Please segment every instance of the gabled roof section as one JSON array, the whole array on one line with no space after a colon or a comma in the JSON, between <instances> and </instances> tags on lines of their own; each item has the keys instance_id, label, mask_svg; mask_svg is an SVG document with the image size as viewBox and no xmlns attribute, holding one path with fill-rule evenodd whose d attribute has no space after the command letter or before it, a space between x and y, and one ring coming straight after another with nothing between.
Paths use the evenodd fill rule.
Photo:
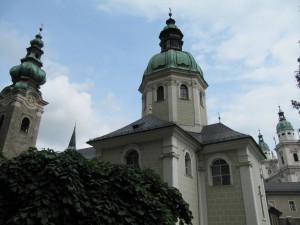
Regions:
<instances>
[{"instance_id":1,"label":"gabled roof section","mask_svg":"<svg viewBox=\"0 0 300 225\"><path fill-rule=\"evenodd\" d=\"M96 150L92 147L87 147L89 148L78 149L77 151L84 157L88 159L90 159L94 158L96 154Z\"/></svg>"},{"instance_id":2,"label":"gabled roof section","mask_svg":"<svg viewBox=\"0 0 300 225\"><path fill-rule=\"evenodd\" d=\"M264 183L266 192L298 192L296 193L300 194L300 182L266 182Z\"/></svg>"},{"instance_id":3,"label":"gabled roof section","mask_svg":"<svg viewBox=\"0 0 300 225\"><path fill-rule=\"evenodd\" d=\"M110 133L103 136L101 136L97 138L89 140L87 143L90 143L95 141L107 139L119 136L127 135L151 130L167 127L172 126L176 126L176 124L163 120L160 119L156 117L151 114L148 114L140 119L122 128Z\"/></svg>"},{"instance_id":4,"label":"gabled roof section","mask_svg":"<svg viewBox=\"0 0 300 225\"><path fill-rule=\"evenodd\" d=\"M189 132L188 133L192 136L200 143L204 145L207 144L217 143L227 141L235 140L239 139L248 138L252 136L248 135L235 131L221 123L217 123L215 124L207 125L203 127L201 133Z\"/></svg>"}]
</instances>

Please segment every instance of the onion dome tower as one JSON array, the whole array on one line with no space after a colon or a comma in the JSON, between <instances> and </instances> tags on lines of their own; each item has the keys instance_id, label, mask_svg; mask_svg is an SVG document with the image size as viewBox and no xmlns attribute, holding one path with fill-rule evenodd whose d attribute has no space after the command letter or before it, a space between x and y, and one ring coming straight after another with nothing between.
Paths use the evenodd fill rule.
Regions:
<instances>
[{"instance_id":1,"label":"onion dome tower","mask_svg":"<svg viewBox=\"0 0 300 225\"><path fill-rule=\"evenodd\" d=\"M205 91L208 85L204 78L202 70L190 53L182 50L183 42L183 35L181 31L176 25L175 21L172 17L171 11L169 17L166 21L166 25L160 33L159 37L160 41L161 52L155 55L150 59L147 67L144 72L142 82L139 89L142 95L142 117L151 113L157 117L164 120L176 123L184 129L189 131L200 132L203 125L207 125L207 116L205 100Z\"/></svg>"},{"instance_id":2,"label":"onion dome tower","mask_svg":"<svg viewBox=\"0 0 300 225\"><path fill-rule=\"evenodd\" d=\"M277 133L279 141L275 148L278 158L280 171L277 176L275 181L279 181L300 182L300 164L299 160L300 148L298 140L295 138L294 131L292 124L285 119L284 113L280 108L278 113L279 117L279 121L276 128Z\"/></svg>"},{"instance_id":3,"label":"onion dome tower","mask_svg":"<svg viewBox=\"0 0 300 225\"><path fill-rule=\"evenodd\" d=\"M279 139L279 143L285 141L292 140L296 140L294 133L294 130L292 124L288 121L286 119L284 115L284 114L279 105L279 111L278 113L279 117L279 121L276 127L277 134Z\"/></svg>"},{"instance_id":4,"label":"onion dome tower","mask_svg":"<svg viewBox=\"0 0 300 225\"><path fill-rule=\"evenodd\" d=\"M21 64L11 68L10 73L12 81L12 85L5 87L0 94L0 153L9 158L13 157L28 149L30 147L34 147L36 143L40 122L43 111L43 107L49 103L43 100L41 91L39 90L41 85L45 84L46 80L46 72L40 68L43 66L41 59L43 53L42 48L44 45L41 34L42 28L40 28L40 32L36 35L34 39L30 41L30 47L27 48L27 53L25 57L21 59Z\"/></svg>"},{"instance_id":5,"label":"onion dome tower","mask_svg":"<svg viewBox=\"0 0 300 225\"><path fill-rule=\"evenodd\" d=\"M259 136L258 134L259 142L260 143L258 143L261 149L265 155L267 159L268 160L272 159L271 151L270 150L268 144L265 143L263 137L263 136L260 132L259 130Z\"/></svg>"},{"instance_id":6,"label":"onion dome tower","mask_svg":"<svg viewBox=\"0 0 300 225\"><path fill-rule=\"evenodd\" d=\"M38 33L33 40L30 41L31 46L27 48L27 55L21 59L21 64L17 66L11 67L10 74L13 82L12 87L20 88L26 90L33 90L38 91L41 85L43 85L46 81L46 75L45 71L40 68L43 66L41 59L43 52L41 49L44 45L42 38L41 33ZM42 31L42 29L39 30Z\"/></svg>"}]
</instances>

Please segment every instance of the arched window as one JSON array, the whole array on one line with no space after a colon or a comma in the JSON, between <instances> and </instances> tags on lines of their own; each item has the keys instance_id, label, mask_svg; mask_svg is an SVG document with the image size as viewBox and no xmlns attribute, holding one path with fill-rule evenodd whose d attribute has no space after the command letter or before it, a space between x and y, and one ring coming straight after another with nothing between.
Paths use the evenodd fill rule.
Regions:
<instances>
[{"instance_id":1,"label":"arched window","mask_svg":"<svg viewBox=\"0 0 300 225\"><path fill-rule=\"evenodd\" d=\"M203 103L203 95L201 91L199 95L200 99L200 105L203 106L204 106Z\"/></svg>"},{"instance_id":2,"label":"arched window","mask_svg":"<svg viewBox=\"0 0 300 225\"><path fill-rule=\"evenodd\" d=\"M21 125L20 130L25 132L28 133L28 131L30 123L29 119L27 117L26 116L22 121Z\"/></svg>"},{"instance_id":3,"label":"arched window","mask_svg":"<svg viewBox=\"0 0 300 225\"><path fill-rule=\"evenodd\" d=\"M187 101L188 97L188 90L187 86L183 84L183 85L180 86L180 98L182 99L186 99Z\"/></svg>"},{"instance_id":4,"label":"arched window","mask_svg":"<svg viewBox=\"0 0 300 225\"><path fill-rule=\"evenodd\" d=\"M284 159L283 154L284 153L280 152L280 154L281 160L283 165L284 163Z\"/></svg>"},{"instance_id":5,"label":"arched window","mask_svg":"<svg viewBox=\"0 0 300 225\"><path fill-rule=\"evenodd\" d=\"M189 153L187 151L185 154L185 174L190 176L192 175L191 170L191 158Z\"/></svg>"},{"instance_id":6,"label":"arched window","mask_svg":"<svg viewBox=\"0 0 300 225\"><path fill-rule=\"evenodd\" d=\"M298 153L294 153L293 156L295 162L299 162L299 158L297 154Z\"/></svg>"},{"instance_id":7,"label":"arched window","mask_svg":"<svg viewBox=\"0 0 300 225\"><path fill-rule=\"evenodd\" d=\"M131 151L127 154L126 159L126 163L127 165L131 165L134 166L139 167L139 155L137 151L133 150L134 151Z\"/></svg>"},{"instance_id":8,"label":"arched window","mask_svg":"<svg viewBox=\"0 0 300 225\"><path fill-rule=\"evenodd\" d=\"M145 109L147 104L146 101L146 96L144 93L142 96L142 100L143 108Z\"/></svg>"},{"instance_id":9,"label":"arched window","mask_svg":"<svg viewBox=\"0 0 300 225\"><path fill-rule=\"evenodd\" d=\"M161 101L164 100L164 90L163 86L159 86L157 89L157 101Z\"/></svg>"},{"instance_id":10,"label":"arched window","mask_svg":"<svg viewBox=\"0 0 300 225\"><path fill-rule=\"evenodd\" d=\"M4 115L1 115L0 120L0 130L3 125L4 121Z\"/></svg>"},{"instance_id":11,"label":"arched window","mask_svg":"<svg viewBox=\"0 0 300 225\"><path fill-rule=\"evenodd\" d=\"M213 185L216 186L226 185L230 185L230 172L229 165L225 160L221 159L218 159L214 161L212 165L212 175Z\"/></svg>"}]
</instances>

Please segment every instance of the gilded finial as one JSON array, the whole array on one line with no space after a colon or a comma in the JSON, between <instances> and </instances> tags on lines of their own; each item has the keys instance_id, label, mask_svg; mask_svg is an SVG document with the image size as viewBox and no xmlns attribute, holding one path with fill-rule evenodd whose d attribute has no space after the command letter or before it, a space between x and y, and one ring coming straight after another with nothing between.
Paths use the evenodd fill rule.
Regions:
<instances>
[{"instance_id":1,"label":"gilded finial","mask_svg":"<svg viewBox=\"0 0 300 225\"><path fill-rule=\"evenodd\" d=\"M221 117L219 111L218 113L218 118L220 124L221 122Z\"/></svg>"}]
</instances>

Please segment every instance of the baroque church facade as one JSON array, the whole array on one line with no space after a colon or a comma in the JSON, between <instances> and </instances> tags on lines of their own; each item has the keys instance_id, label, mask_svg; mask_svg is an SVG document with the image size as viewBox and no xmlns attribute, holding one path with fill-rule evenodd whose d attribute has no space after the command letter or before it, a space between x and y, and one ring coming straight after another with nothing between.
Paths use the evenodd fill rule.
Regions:
<instances>
[{"instance_id":1,"label":"baroque church facade","mask_svg":"<svg viewBox=\"0 0 300 225\"><path fill-rule=\"evenodd\" d=\"M269 225L270 223L261 166L266 157L260 147L251 136L235 131L221 123L207 124L206 90L208 86L201 69L191 54L182 50L183 44L183 35L170 14L165 26L159 35L161 52L151 58L144 72L139 90L142 95L142 117L126 126L110 133L88 141L95 151L95 156L104 161L133 165L142 168L151 168L155 171L171 186L178 188L194 215L193 224L198 225ZM47 102L43 100L42 95L38 88L46 82L46 73L41 69L42 65L41 59L43 43L40 32L30 43L26 56L21 60L21 64L12 68L10 72L13 84L4 88L0 94L0 152L10 158L35 145L43 109Z\"/></svg>"},{"instance_id":2,"label":"baroque church facade","mask_svg":"<svg viewBox=\"0 0 300 225\"><path fill-rule=\"evenodd\" d=\"M222 123L208 124L207 120L206 97L205 91L208 86L201 69L191 54L182 50L183 42L183 35L170 14L170 18L166 21L166 25L159 35L161 52L151 58L144 72L139 90L142 95L142 117L126 126L108 134L88 141L95 151L95 156L105 161L132 165L142 168L150 167L159 174L169 185L178 188L189 205L194 217L193 224L197 225L244 224L250 225L263 224L270 224L263 180L261 173L261 162L266 158L259 146L251 136L233 130Z\"/></svg>"}]
</instances>

